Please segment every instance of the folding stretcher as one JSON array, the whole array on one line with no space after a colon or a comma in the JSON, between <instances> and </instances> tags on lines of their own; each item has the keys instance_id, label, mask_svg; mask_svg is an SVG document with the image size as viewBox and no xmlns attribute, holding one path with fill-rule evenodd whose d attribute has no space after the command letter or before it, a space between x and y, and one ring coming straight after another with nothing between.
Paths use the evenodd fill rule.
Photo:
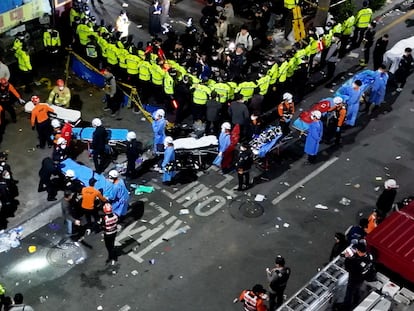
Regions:
<instances>
[{"instance_id":1,"label":"folding stretcher","mask_svg":"<svg viewBox=\"0 0 414 311\"><path fill-rule=\"evenodd\" d=\"M54 111L56 115L56 118L60 120L66 120L75 125L80 122L81 118L81 112L77 110L65 108L59 106L53 105L49 105ZM24 107L26 113L31 113L34 107L34 105L31 101L27 101Z\"/></svg>"},{"instance_id":2,"label":"folding stretcher","mask_svg":"<svg viewBox=\"0 0 414 311\"><path fill-rule=\"evenodd\" d=\"M90 178L94 177L97 181L95 185L95 189L102 189L103 196L110 194L114 185L106 179L103 175L95 173L92 169L84 165L80 164L69 158L61 162L61 168L62 172L66 173L70 169L74 171L76 178L83 182L86 187L89 183Z\"/></svg>"},{"instance_id":3,"label":"folding stretcher","mask_svg":"<svg viewBox=\"0 0 414 311\"><path fill-rule=\"evenodd\" d=\"M111 145L115 145L119 143L122 143L127 141L127 137L128 129L107 129L108 135L108 143ZM82 128L78 128L74 127L72 131L73 135L74 138L80 140L87 142L92 142L93 136L93 134L95 130L95 128L91 127Z\"/></svg>"}]
</instances>

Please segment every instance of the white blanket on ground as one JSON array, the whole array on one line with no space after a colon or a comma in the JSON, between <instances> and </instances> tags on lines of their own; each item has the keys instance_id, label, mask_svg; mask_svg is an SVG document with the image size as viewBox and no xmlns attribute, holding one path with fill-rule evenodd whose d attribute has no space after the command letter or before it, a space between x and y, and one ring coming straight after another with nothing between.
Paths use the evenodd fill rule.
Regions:
<instances>
[{"instance_id":1,"label":"white blanket on ground","mask_svg":"<svg viewBox=\"0 0 414 311\"><path fill-rule=\"evenodd\" d=\"M401 58L404 53L405 48L409 47L414 50L414 36L398 41L395 45L384 54L383 60L386 65L390 65L391 64L389 71L394 74L398 67Z\"/></svg>"},{"instance_id":2,"label":"white blanket on ground","mask_svg":"<svg viewBox=\"0 0 414 311\"><path fill-rule=\"evenodd\" d=\"M62 120L67 120L71 123L74 123L81 119L81 112L77 110L69 109L61 107L54 105L49 105L54 111L55 112L57 116L56 118ZM31 101L27 101L24 107L26 113L31 113L34 107L34 105Z\"/></svg>"},{"instance_id":3,"label":"white blanket on ground","mask_svg":"<svg viewBox=\"0 0 414 311\"><path fill-rule=\"evenodd\" d=\"M214 135L207 135L209 136L204 136L198 139L192 137L186 138L182 138L174 140L173 145L174 143L174 149L178 150L179 149L199 149L212 146L218 146L218 140L216 136Z\"/></svg>"}]
</instances>

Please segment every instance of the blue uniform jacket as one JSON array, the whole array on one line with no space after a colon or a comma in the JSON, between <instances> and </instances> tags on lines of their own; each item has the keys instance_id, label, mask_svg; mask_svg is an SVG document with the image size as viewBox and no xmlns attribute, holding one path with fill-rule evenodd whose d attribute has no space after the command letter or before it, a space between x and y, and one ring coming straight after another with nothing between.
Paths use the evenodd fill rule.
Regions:
<instances>
[{"instance_id":1,"label":"blue uniform jacket","mask_svg":"<svg viewBox=\"0 0 414 311\"><path fill-rule=\"evenodd\" d=\"M129 201L129 194L128 190L125 185L124 181L121 179L117 179L117 182L113 184L113 186L108 196L109 199L112 203L112 208L114 213L119 216L124 216L127 212Z\"/></svg>"},{"instance_id":2,"label":"blue uniform jacket","mask_svg":"<svg viewBox=\"0 0 414 311\"><path fill-rule=\"evenodd\" d=\"M388 74L384 72L384 73L377 71L376 73L374 82L371 87L371 91L370 95L369 102L375 105L380 105L384 100L388 78L389 78Z\"/></svg>"},{"instance_id":3,"label":"blue uniform jacket","mask_svg":"<svg viewBox=\"0 0 414 311\"><path fill-rule=\"evenodd\" d=\"M163 176L162 181L165 182L171 181L174 176L175 176L176 172L172 170L171 171L167 171L166 168L167 164L171 162L175 161L175 151L173 146L169 146L165 149L164 153L164 157L162 162Z\"/></svg>"},{"instance_id":4,"label":"blue uniform jacket","mask_svg":"<svg viewBox=\"0 0 414 311\"><path fill-rule=\"evenodd\" d=\"M311 155L316 155L318 152L319 148L319 144L322 138L323 132L323 127L322 122L319 120L311 123L309 127L304 150L306 154Z\"/></svg>"},{"instance_id":5,"label":"blue uniform jacket","mask_svg":"<svg viewBox=\"0 0 414 311\"><path fill-rule=\"evenodd\" d=\"M165 119L160 119L158 120L154 120L152 124L152 127L154 135L154 149L157 144L164 144L165 137L166 137L165 133L166 121Z\"/></svg>"}]
</instances>

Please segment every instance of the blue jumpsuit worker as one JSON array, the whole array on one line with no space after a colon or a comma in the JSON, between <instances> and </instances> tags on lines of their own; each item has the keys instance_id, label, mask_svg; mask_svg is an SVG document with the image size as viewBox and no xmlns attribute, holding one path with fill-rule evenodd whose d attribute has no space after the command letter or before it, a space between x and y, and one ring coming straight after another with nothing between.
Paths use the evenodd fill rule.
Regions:
<instances>
[{"instance_id":1,"label":"blue jumpsuit worker","mask_svg":"<svg viewBox=\"0 0 414 311\"><path fill-rule=\"evenodd\" d=\"M217 156L213 162L213 164L220 167L223 158L223 154L230 145L231 142L230 137L231 124L228 122L224 122L221 126L221 132L219 136L219 141L218 152L219 152Z\"/></svg>"},{"instance_id":2,"label":"blue jumpsuit worker","mask_svg":"<svg viewBox=\"0 0 414 311\"><path fill-rule=\"evenodd\" d=\"M122 219L126 214L129 204L129 193L123 180L119 176L119 172L115 170L111 170L108 175L109 181L113 183L113 186L109 193L105 195L111 203L113 211L116 215Z\"/></svg>"},{"instance_id":3,"label":"blue jumpsuit worker","mask_svg":"<svg viewBox=\"0 0 414 311\"><path fill-rule=\"evenodd\" d=\"M388 79L389 78L385 64L381 64L378 69L375 73L375 78L374 82L371 87L371 90L369 100L368 114L371 115L374 108L380 106L383 101L384 101L386 90Z\"/></svg>"},{"instance_id":4,"label":"blue jumpsuit worker","mask_svg":"<svg viewBox=\"0 0 414 311\"><path fill-rule=\"evenodd\" d=\"M313 121L309 126L308 133L306 139L304 150L308 157L307 164L314 164L316 160L316 156L319 149L319 145L323 135L323 125L321 121L320 122L321 116L321 112L317 110L311 112L311 118Z\"/></svg>"},{"instance_id":5,"label":"blue jumpsuit worker","mask_svg":"<svg viewBox=\"0 0 414 311\"><path fill-rule=\"evenodd\" d=\"M337 91L335 95L343 98L348 106L347 115L347 119L345 123L350 126L355 126L356 120L358 114L360 103L360 98L362 94L362 90L361 88L362 84L362 80L355 80L351 85L347 85L343 86Z\"/></svg>"},{"instance_id":6,"label":"blue jumpsuit worker","mask_svg":"<svg viewBox=\"0 0 414 311\"><path fill-rule=\"evenodd\" d=\"M153 115L154 120L152 123L152 127L154 135L154 152L162 152L164 148L164 141L166 136L165 133L166 122L165 117L165 111L162 109L158 109Z\"/></svg>"},{"instance_id":7,"label":"blue jumpsuit worker","mask_svg":"<svg viewBox=\"0 0 414 311\"><path fill-rule=\"evenodd\" d=\"M162 180L164 184L171 184L172 181L176 174L175 170L174 172L175 153L172 137L168 136L167 136L164 141L164 146L165 150L164 153L164 157L161 165L163 173L163 175Z\"/></svg>"}]
</instances>

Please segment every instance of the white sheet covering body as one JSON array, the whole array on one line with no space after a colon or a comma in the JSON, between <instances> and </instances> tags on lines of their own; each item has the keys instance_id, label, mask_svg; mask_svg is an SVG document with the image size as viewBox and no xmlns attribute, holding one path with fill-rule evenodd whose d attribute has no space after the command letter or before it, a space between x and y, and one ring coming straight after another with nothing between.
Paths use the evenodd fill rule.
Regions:
<instances>
[{"instance_id":1,"label":"white sheet covering body","mask_svg":"<svg viewBox=\"0 0 414 311\"><path fill-rule=\"evenodd\" d=\"M81 112L77 110L69 109L61 107L54 105L49 105L55 112L57 116L57 119L63 120L67 120L71 123L76 123L81 117ZM31 113L34 107L34 104L30 101L28 101L24 106L25 112L30 113Z\"/></svg>"}]
</instances>

